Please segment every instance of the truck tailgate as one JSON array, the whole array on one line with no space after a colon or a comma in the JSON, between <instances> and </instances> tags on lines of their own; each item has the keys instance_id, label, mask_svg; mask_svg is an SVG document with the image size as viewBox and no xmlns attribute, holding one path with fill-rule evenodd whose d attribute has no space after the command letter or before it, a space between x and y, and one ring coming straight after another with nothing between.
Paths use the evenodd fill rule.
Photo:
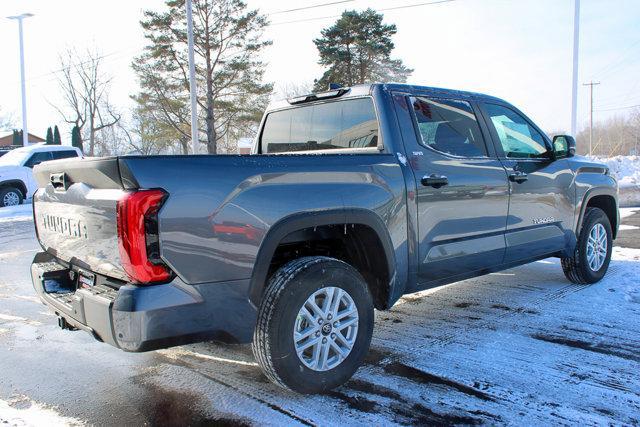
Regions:
<instances>
[{"instance_id":1,"label":"truck tailgate","mask_svg":"<svg viewBox=\"0 0 640 427\"><path fill-rule=\"evenodd\" d=\"M47 252L62 260L84 269L126 281L127 276L121 265L117 234L117 201L126 193L120 175L117 157L105 159L63 160L43 163L33 170L40 187L33 199L35 225L39 241Z\"/></svg>"}]
</instances>

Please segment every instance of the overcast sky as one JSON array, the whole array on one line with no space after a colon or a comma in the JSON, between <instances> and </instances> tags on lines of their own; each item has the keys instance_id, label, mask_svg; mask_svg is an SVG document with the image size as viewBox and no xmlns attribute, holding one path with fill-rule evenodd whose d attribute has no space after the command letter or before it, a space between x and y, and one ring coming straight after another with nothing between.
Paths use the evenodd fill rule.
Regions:
<instances>
[{"instance_id":1,"label":"overcast sky","mask_svg":"<svg viewBox=\"0 0 640 427\"><path fill-rule=\"evenodd\" d=\"M417 84L476 91L501 97L515 104L547 131L570 129L571 67L573 0L457 0L453 2L383 11L386 23L395 23L398 28L393 55L415 70L409 82ZM0 5L0 112L12 114L20 124L20 97L17 23L3 17L28 11L36 15L25 21L25 43L29 131L43 137L47 126L64 123L50 103L61 104L55 71L59 68L58 54L69 47L84 48L95 45L105 56L105 69L114 79L109 99L122 111L131 107L129 96L137 91L137 80L129 65L145 44L139 23L144 9L162 9L164 2L160 0L113 0L107 1L65 0L1 0ZM581 17L578 128L588 125L589 92L582 84L592 79L602 82L595 89L595 119L600 120L632 110L621 108L640 104L640 0L581 0ZM318 37L322 28L332 24L343 10L373 8L378 10L426 2L428 0L355 0L332 5L291 12L285 11L339 0L288 0L266 1L248 0L249 6L269 15L271 24L264 35L274 43L263 55L267 66L266 79L278 85L310 83L322 74L313 40ZM70 130L69 126L60 126L64 139Z\"/></svg>"}]
</instances>

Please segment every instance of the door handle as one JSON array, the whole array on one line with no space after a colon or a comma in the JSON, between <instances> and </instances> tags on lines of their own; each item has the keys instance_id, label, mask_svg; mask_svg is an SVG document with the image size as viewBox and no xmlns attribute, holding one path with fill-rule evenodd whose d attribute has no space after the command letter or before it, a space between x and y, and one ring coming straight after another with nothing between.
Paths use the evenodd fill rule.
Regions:
<instances>
[{"instance_id":1,"label":"door handle","mask_svg":"<svg viewBox=\"0 0 640 427\"><path fill-rule=\"evenodd\" d=\"M448 185L448 178L445 176L432 174L430 175L425 175L421 180L421 184L424 186L430 186L437 189L443 186Z\"/></svg>"},{"instance_id":2,"label":"door handle","mask_svg":"<svg viewBox=\"0 0 640 427\"><path fill-rule=\"evenodd\" d=\"M522 183L528 180L528 178L527 174L521 171L516 171L509 173L508 177L510 181L518 183Z\"/></svg>"}]
</instances>

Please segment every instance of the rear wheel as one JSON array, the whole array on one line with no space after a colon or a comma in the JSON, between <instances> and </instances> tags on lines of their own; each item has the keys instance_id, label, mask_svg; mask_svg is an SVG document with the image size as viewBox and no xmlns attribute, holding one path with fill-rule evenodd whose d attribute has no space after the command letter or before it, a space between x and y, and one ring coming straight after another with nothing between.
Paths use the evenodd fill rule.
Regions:
<instances>
[{"instance_id":1,"label":"rear wheel","mask_svg":"<svg viewBox=\"0 0 640 427\"><path fill-rule=\"evenodd\" d=\"M600 208L587 208L578 240L575 251L572 257L563 258L561 262L565 276L571 281L578 284L589 284L597 282L602 279L606 273L610 261L612 249L612 232L611 225L607 216Z\"/></svg>"},{"instance_id":2,"label":"rear wheel","mask_svg":"<svg viewBox=\"0 0 640 427\"><path fill-rule=\"evenodd\" d=\"M23 196L21 191L15 188L11 187L0 189L0 207L15 206L21 204L23 200Z\"/></svg>"},{"instance_id":3,"label":"rear wheel","mask_svg":"<svg viewBox=\"0 0 640 427\"><path fill-rule=\"evenodd\" d=\"M258 313L258 320L253 341L253 352L267 377L280 386L302 393L317 393L329 390L346 382L355 372L362 362L369 348L374 324L373 302L366 283L358 271L344 262L329 257L305 257L290 262L279 269L270 280Z\"/></svg>"}]
</instances>

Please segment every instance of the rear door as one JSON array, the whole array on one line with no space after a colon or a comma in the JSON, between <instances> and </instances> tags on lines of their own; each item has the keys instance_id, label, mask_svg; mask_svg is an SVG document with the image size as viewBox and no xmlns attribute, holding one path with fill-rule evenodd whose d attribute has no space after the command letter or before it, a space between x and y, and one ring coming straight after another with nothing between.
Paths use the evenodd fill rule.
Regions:
<instances>
[{"instance_id":1,"label":"rear door","mask_svg":"<svg viewBox=\"0 0 640 427\"><path fill-rule=\"evenodd\" d=\"M58 150L56 151L52 151L51 153L54 161L55 160L56 160L68 158L78 157L78 153L74 150Z\"/></svg>"},{"instance_id":2,"label":"rear door","mask_svg":"<svg viewBox=\"0 0 640 427\"><path fill-rule=\"evenodd\" d=\"M23 166L28 168L31 170L27 170L26 176L27 180L27 198L32 197L38 186L35 179L32 171L35 166L43 162L47 161L52 160L51 152L47 151L41 151L32 153L30 157L26 161Z\"/></svg>"},{"instance_id":3,"label":"rear door","mask_svg":"<svg viewBox=\"0 0 640 427\"><path fill-rule=\"evenodd\" d=\"M554 160L551 151L551 141L523 114L509 104L493 103L482 103L482 110L493 140L496 151L509 176L510 198L506 237L507 250L505 262L519 261L553 253L566 247L566 239L570 238L574 212L574 204L572 190L573 175L566 159Z\"/></svg>"},{"instance_id":4,"label":"rear door","mask_svg":"<svg viewBox=\"0 0 640 427\"><path fill-rule=\"evenodd\" d=\"M468 100L418 96L409 96L407 100L415 131L415 139L405 142L407 151L416 181L418 217L418 281L421 288L433 285L437 280L463 275L502 263L505 249L504 235L508 206L508 185L504 168L486 142L482 123L478 120L473 103Z\"/></svg>"}]
</instances>

